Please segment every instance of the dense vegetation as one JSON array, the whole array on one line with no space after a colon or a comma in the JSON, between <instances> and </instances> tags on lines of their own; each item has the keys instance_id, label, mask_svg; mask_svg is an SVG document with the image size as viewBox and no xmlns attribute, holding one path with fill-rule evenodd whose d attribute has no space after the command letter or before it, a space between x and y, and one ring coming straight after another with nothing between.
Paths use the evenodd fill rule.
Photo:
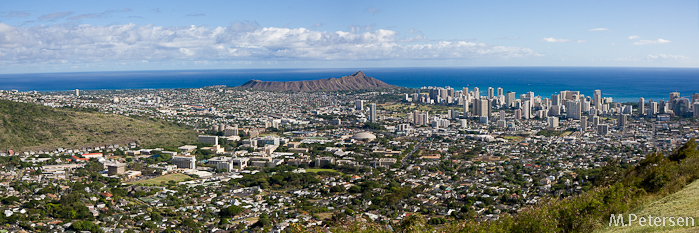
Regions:
<instances>
[{"instance_id":1,"label":"dense vegetation","mask_svg":"<svg viewBox=\"0 0 699 233\"><path fill-rule=\"evenodd\" d=\"M162 120L143 117L130 117L119 115L110 115L97 113L93 110L85 109L64 109L54 108L28 103L23 103L4 100L0 100L0 150L52 150L60 147L65 148L71 148L101 146L108 144L123 144L135 142L147 147L154 146L175 146L196 140L196 134L191 128Z\"/></svg>"}]
</instances>

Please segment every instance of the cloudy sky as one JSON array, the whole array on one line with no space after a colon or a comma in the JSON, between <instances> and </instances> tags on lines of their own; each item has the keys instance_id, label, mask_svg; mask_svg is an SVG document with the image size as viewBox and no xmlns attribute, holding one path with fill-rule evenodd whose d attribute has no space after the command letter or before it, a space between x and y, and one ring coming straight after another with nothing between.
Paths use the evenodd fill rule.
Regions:
<instances>
[{"instance_id":1,"label":"cloudy sky","mask_svg":"<svg viewBox=\"0 0 699 233\"><path fill-rule=\"evenodd\" d=\"M65 72L123 70L224 69L251 68L336 68L442 66L602 66L663 67L699 67L699 6L697 1L497 1L169 1L4 1L0 2L0 73Z\"/></svg>"}]
</instances>

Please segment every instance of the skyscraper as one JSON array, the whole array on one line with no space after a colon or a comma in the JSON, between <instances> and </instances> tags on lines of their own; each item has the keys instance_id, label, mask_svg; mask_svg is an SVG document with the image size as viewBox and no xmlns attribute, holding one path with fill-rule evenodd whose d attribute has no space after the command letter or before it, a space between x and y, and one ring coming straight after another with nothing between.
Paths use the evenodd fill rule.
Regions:
<instances>
[{"instance_id":1,"label":"skyscraper","mask_svg":"<svg viewBox=\"0 0 699 233\"><path fill-rule=\"evenodd\" d=\"M644 113L645 105L645 101L643 97L640 97L638 103L638 114L639 116L643 116L645 112Z\"/></svg>"},{"instance_id":2,"label":"skyscraper","mask_svg":"<svg viewBox=\"0 0 699 233\"><path fill-rule=\"evenodd\" d=\"M692 96L692 103L696 103L699 102L699 93L694 93Z\"/></svg>"},{"instance_id":3,"label":"skyscraper","mask_svg":"<svg viewBox=\"0 0 699 233\"><path fill-rule=\"evenodd\" d=\"M355 100L355 109L361 111L365 110L364 109L364 100Z\"/></svg>"},{"instance_id":4,"label":"skyscraper","mask_svg":"<svg viewBox=\"0 0 699 233\"><path fill-rule=\"evenodd\" d=\"M464 117L468 117L469 115L469 100L465 99L463 102L463 107Z\"/></svg>"},{"instance_id":5,"label":"skyscraper","mask_svg":"<svg viewBox=\"0 0 699 233\"><path fill-rule=\"evenodd\" d=\"M601 100L601 90L594 90L593 95L593 100L592 104L594 105L597 110L598 108L598 110L602 108L601 105L602 105Z\"/></svg>"},{"instance_id":6,"label":"skyscraper","mask_svg":"<svg viewBox=\"0 0 699 233\"><path fill-rule=\"evenodd\" d=\"M585 131L587 128L587 116L582 116L580 120L580 127L581 125L580 129L581 131Z\"/></svg>"},{"instance_id":7,"label":"skyscraper","mask_svg":"<svg viewBox=\"0 0 699 233\"><path fill-rule=\"evenodd\" d=\"M479 87L478 89L478 87L474 87L473 90L474 94L474 98L476 99L480 99Z\"/></svg>"},{"instance_id":8,"label":"skyscraper","mask_svg":"<svg viewBox=\"0 0 699 233\"><path fill-rule=\"evenodd\" d=\"M676 99L680 97L680 93L678 92L671 92L669 95L669 101L667 102L668 108L666 109L674 109L674 106Z\"/></svg>"},{"instance_id":9,"label":"skyscraper","mask_svg":"<svg viewBox=\"0 0 699 233\"><path fill-rule=\"evenodd\" d=\"M480 116L489 116L490 107L489 100L485 99L479 99L481 100L476 100L477 106L475 109L475 115Z\"/></svg>"},{"instance_id":10,"label":"skyscraper","mask_svg":"<svg viewBox=\"0 0 699 233\"><path fill-rule=\"evenodd\" d=\"M508 108L512 107L513 104L515 100L515 92L509 91L508 91L506 95L505 101L506 105Z\"/></svg>"},{"instance_id":11,"label":"skyscraper","mask_svg":"<svg viewBox=\"0 0 699 233\"><path fill-rule=\"evenodd\" d=\"M627 121L627 115L625 114L619 114L617 124L618 122L618 128L623 129L625 128Z\"/></svg>"},{"instance_id":12,"label":"skyscraper","mask_svg":"<svg viewBox=\"0 0 699 233\"><path fill-rule=\"evenodd\" d=\"M649 103L649 107L648 114L646 116L651 118L655 116L658 112L658 105L657 103L650 100Z\"/></svg>"},{"instance_id":13,"label":"skyscraper","mask_svg":"<svg viewBox=\"0 0 699 233\"><path fill-rule=\"evenodd\" d=\"M595 128L599 125L599 116L593 116L592 121L594 129Z\"/></svg>"},{"instance_id":14,"label":"skyscraper","mask_svg":"<svg viewBox=\"0 0 699 233\"><path fill-rule=\"evenodd\" d=\"M488 87L488 98L491 99L494 97L494 89L492 87Z\"/></svg>"},{"instance_id":15,"label":"skyscraper","mask_svg":"<svg viewBox=\"0 0 699 233\"><path fill-rule=\"evenodd\" d=\"M500 87L498 87L497 90L497 95L498 97L503 96L503 89Z\"/></svg>"},{"instance_id":16,"label":"skyscraper","mask_svg":"<svg viewBox=\"0 0 699 233\"><path fill-rule=\"evenodd\" d=\"M375 103L371 103L369 107L370 107L370 114L369 118L370 122L375 123L377 122L376 108L376 104Z\"/></svg>"},{"instance_id":17,"label":"skyscraper","mask_svg":"<svg viewBox=\"0 0 699 233\"><path fill-rule=\"evenodd\" d=\"M582 114L581 113L582 108L580 101L575 100L571 100L566 102L566 108L567 118L576 119L574 120L579 120Z\"/></svg>"},{"instance_id":18,"label":"skyscraper","mask_svg":"<svg viewBox=\"0 0 699 233\"><path fill-rule=\"evenodd\" d=\"M75 89L75 96L78 97L79 97L79 89Z\"/></svg>"},{"instance_id":19,"label":"skyscraper","mask_svg":"<svg viewBox=\"0 0 699 233\"><path fill-rule=\"evenodd\" d=\"M699 118L699 102L695 102L693 105L693 116Z\"/></svg>"},{"instance_id":20,"label":"skyscraper","mask_svg":"<svg viewBox=\"0 0 699 233\"><path fill-rule=\"evenodd\" d=\"M522 117L525 119L530 119L531 117L531 112L530 114L531 109L530 100L527 100L523 102L522 107Z\"/></svg>"},{"instance_id":21,"label":"skyscraper","mask_svg":"<svg viewBox=\"0 0 699 233\"><path fill-rule=\"evenodd\" d=\"M551 105L561 105L560 96L559 94L552 94L551 97Z\"/></svg>"}]
</instances>

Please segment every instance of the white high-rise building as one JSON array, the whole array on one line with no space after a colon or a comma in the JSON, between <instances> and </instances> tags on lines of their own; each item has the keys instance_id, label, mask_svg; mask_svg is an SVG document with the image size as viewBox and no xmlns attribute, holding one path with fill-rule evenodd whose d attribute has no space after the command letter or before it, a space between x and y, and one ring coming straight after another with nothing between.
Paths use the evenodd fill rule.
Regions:
<instances>
[{"instance_id":1,"label":"white high-rise building","mask_svg":"<svg viewBox=\"0 0 699 233\"><path fill-rule=\"evenodd\" d=\"M508 108L512 107L514 102L515 102L515 92L509 91L508 91L506 95L505 101L506 105Z\"/></svg>"},{"instance_id":2,"label":"white high-rise building","mask_svg":"<svg viewBox=\"0 0 699 233\"><path fill-rule=\"evenodd\" d=\"M566 102L566 108L567 118L576 119L574 120L579 120L581 116L582 107L580 102L576 100L574 101L571 100Z\"/></svg>"},{"instance_id":3,"label":"white high-rise building","mask_svg":"<svg viewBox=\"0 0 699 233\"><path fill-rule=\"evenodd\" d=\"M693 102L693 115L694 117L698 117L699 119L699 102L695 102L694 104Z\"/></svg>"},{"instance_id":4,"label":"white high-rise building","mask_svg":"<svg viewBox=\"0 0 699 233\"><path fill-rule=\"evenodd\" d=\"M558 128L559 124L559 121L558 117L548 117L547 120L547 122L550 128Z\"/></svg>"},{"instance_id":5,"label":"white high-rise building","mask_svg":"<svg viewBox=\"0 0 699 233\"><path fill-rule=\"evenodd\" d=\"M79 97L80 93L79 95L79 89L75 89L75 96L78 97Z\"/></svg>"},{"instance_id":6,"label":"white high-rise building","mask_svg":"<svg viewBox=\"0 0 699 233\"><path fill-rule=\"evenodd\" d=\"M371 103L369 106L370 108L369 119L371 123L376 123L377 121L376 105L375 103Z\"/></svg>"},{"instance_id":7,"label":"white high-rise building","mask_svg":"<svg viewBox=\"0 0 699 233\"><path fill-rule=\"evenodd\" d=\"M586 131L587 127L587 116L582 116L580 120L580 130L582 131Z\"/></svg>"},{"instance_id":8,"label":"white high-rise building","mask_svg":"<svg viewBox=\"0 0 699 233\"><path fill-rule=\"evenodd\" d=\"M364 100L355 100L355 109L361 111L365 110L364 109Z\"/></svg>"},{"instance_id":9,"label":"white high-rise building","mask_svg":"<svg viewBox=\"0 0 699 233\"><path fill-rule=\"evenodd\" d=\"M500 87L498 87L497 90L497 96L499 97L503 96L503 89Z\"/></svg>"},{"instance_id":10,"label":"white high-rise building","mask_svg":"<svg viewBox=\"0 0 699 233\"><path fill-rule=\"evenodd\" d=\"M640 97L638 103L638 114L639 116L643 116L645 112L644 110L645 108L645 101L643 97Z\"/></svg>"},{"instance_id":11,"label":"white high-rise building","mask_svg":"<svg viewBox=\"0 0 699 233\"><path fill-rule=\"evenodd\" d=\"M494 97L494 89L492 87L488 87L488 97L489 99L493 99Z\"/></svg>"},{"instance_id":12,"label":"white high-rise building","mask_svg":"<svg viewBox=\"0 0 699 233\"><path fill-rule=\"evenodd\" d=\"M474 99L478 100L479 98L480 100L480 94L479 89L478 87L474 87L473 90L474 95Z\"/></svg>"},{"instance_id":13,"label":"white high-rise building","mask_svg":"<svg viewBox=\"0 0 699 233\"><path fill-rule=\"evenodd\" d=\"M592 104L594 105L597 110L598 108L598 110L602 108L601 90L594 90L593 95L593 100Z\"/></svg>"},{"instance_id":14,"label":"white high-rise building","mask_svg":"<svg viewBox=\"0 0 699 233\"><path fill-rule=\"evenodd\" d=\"M468 117L469 115L469 101L468 99L464 99L463 104L463 109L464 117Z\"/></svg>"},{"instance_id":15,"label":"white high-rise building","mask_svg":"<svg viewBox=\"0 0 699 233\"><path fill-rule=\"evenodd\" d=\"M560 106L561 105L560 96L559 94L552 94L551 97L551 105L556 105Z\"/></svg>"},{"instance_id":16,"label":"white high-rise building","mask_svg":"<svg viewBox=\"0 0 699 233\"><path fill-rule=\"evenodd\" d=\"M529 100L527 100L523 102L522 107L522 117L525 119L530 119L531 117L531 105Z\"/></svg>"},{"instance_id":17,"label":"white high-rise building","mask_svg":"<svg viewBox=\"0 0 699 233\"><path fill-rule=\"evenodd\" d=\"M617 124L618 122L618 128L623 129L625 128L627 121L627 114L619 114Z\"/></svg>"}]
</instances>

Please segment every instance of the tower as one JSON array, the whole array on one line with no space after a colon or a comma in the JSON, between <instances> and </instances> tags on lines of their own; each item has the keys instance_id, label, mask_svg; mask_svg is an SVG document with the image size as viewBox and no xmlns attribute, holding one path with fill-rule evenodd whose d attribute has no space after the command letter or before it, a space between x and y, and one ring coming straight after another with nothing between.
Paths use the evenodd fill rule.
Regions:
<instances>
[{"instance_id":1,"label":"tower","mask_svg":"<svg viewBox=\"0 0 699 233\"><path fill-rule=\"evenodd\" d=\"M601 104L602 106L601 99L601 90L594 90L593 95L593 104L597 110L601 109Z\"/></svg>"},{"instance_id":2,"label":"tower","mask_svg":"<svg viewBox=\"0 0 699 233\"><path fill-rule=\"evenodd\" d=\"M515 98L515 92L509 91L508 91L506 95L505 102L508 108L512 107L513 102L514 104Z\"/></svg>"},{"instance_id":3,"label":"tower","mask_svg":"<svg viewBox=\"0 0 699 233\"><path fill-rule=\"evenodd\" d=\"M643 116L644 115L645 101L643 97L640 97L638 103L638 114L639 116Z\"/></svg>"},{"instance_id":4,"label":"tower","mask_svg":"<svg viewBox=\"0 0 699 233\"><path fill-rule=\"evenodd\" d=\"M375 103L371 103L369 107L370 107L370 119L369 119L371 123L376 123L377 121L376 109L376 105Z\"/></svg>"}]
</instances>

